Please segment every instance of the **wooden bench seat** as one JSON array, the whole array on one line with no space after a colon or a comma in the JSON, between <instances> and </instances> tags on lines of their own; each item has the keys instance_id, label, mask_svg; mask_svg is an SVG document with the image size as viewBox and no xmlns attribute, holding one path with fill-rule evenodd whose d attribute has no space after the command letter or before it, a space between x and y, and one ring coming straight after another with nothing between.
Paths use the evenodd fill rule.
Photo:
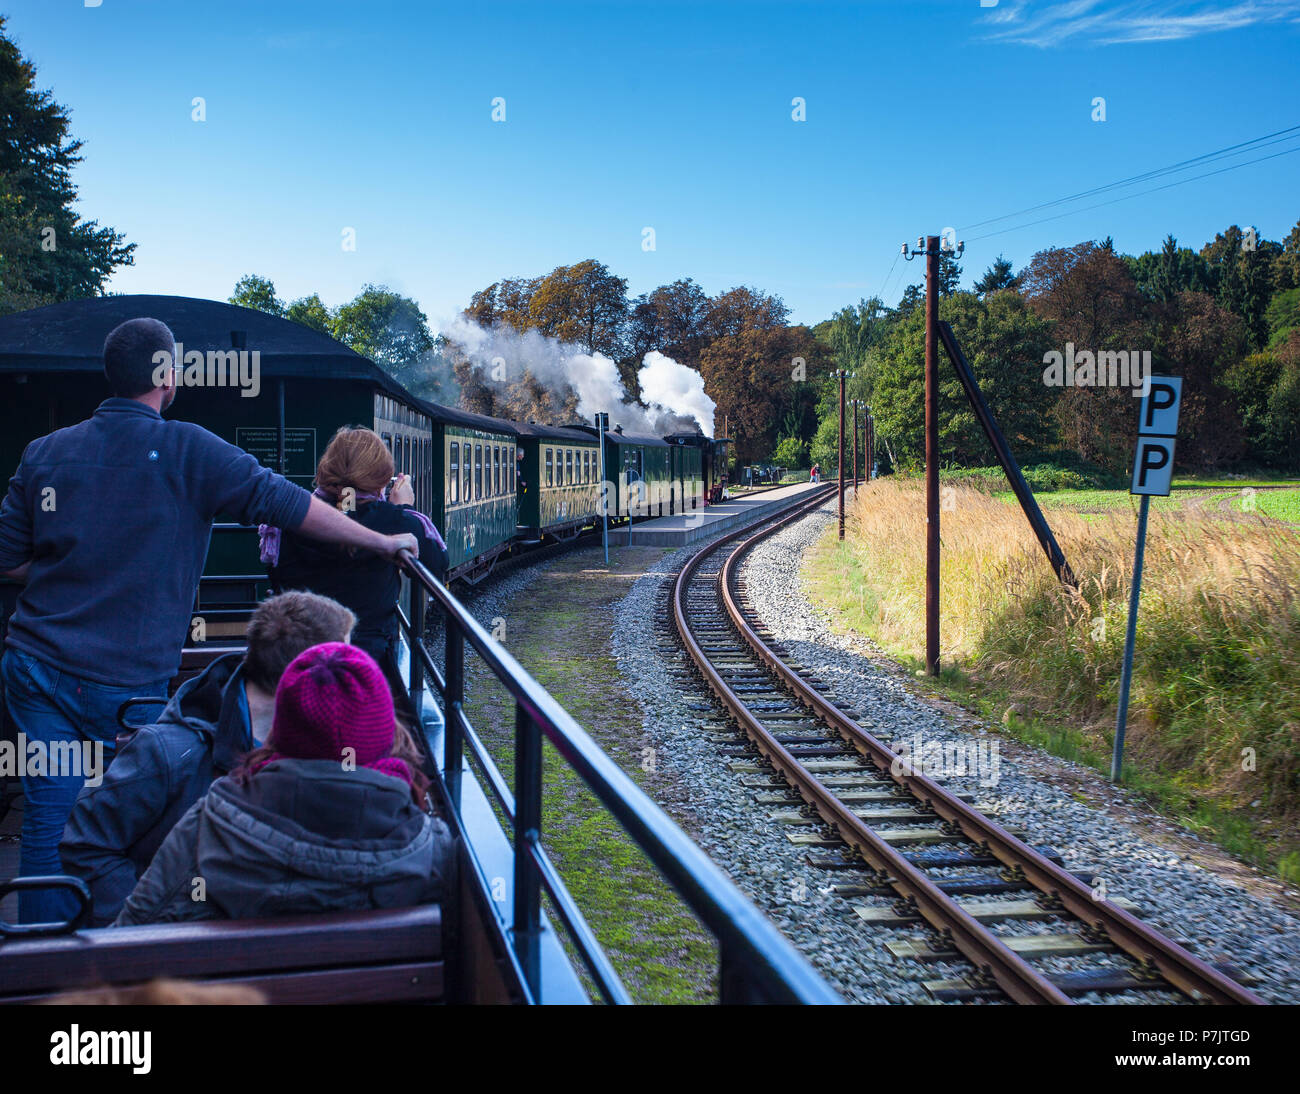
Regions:
<instances>
[{"instance_id":1,"label":"wooden bench seat","mask_svg":"<svg viewBox=\"0 0 1300 1094\"><path fill-rule=\"evenodd\" d=\"M445 986L441 906L435 904L403 909L250 920L223 920L83 930L66 936L0 939L0 1003L35 1003L64 991L139 984L159 977L255 987L273 1003L426 1003L443 1001Z\"/></svg>"}]
</instances>

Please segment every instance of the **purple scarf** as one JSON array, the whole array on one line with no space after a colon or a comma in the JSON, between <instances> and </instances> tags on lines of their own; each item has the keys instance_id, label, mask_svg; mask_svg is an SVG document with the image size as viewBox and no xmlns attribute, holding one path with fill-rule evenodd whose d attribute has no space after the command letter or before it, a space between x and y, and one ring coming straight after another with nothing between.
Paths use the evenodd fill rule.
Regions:
<instances>
[{"instance_id":1,"label":"purple scarf","mask_svg":"<svg viewBox=\"0 0 1300 1094\"><path fill-rule=\"evenodd\" d=\"M277 565L281 548L282 531L279 527L259 523L259 555L262 563L271 566ZM412 507L405 510L419 521L424 535L445 551L446 545L430 518ZM380 493L356 493L353 500L358 504L386 499L386 490ZM337 506L337 497L317 486L312 495Z\"/></svg>"}]
</instances>

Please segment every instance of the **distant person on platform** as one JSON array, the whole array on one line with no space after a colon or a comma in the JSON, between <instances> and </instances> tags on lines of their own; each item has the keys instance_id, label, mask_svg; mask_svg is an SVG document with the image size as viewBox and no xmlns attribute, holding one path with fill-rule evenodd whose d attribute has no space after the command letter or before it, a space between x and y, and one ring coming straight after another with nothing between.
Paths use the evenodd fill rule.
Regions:
<instances>
[{"instance_id":1,"label":"distant person on platform","mask_svg":"<svg viewBox=\"0 0 1300 1094\"><path fill-rule=\"evenodd\" d=\"M820 473L820 468L818 464L814 464L811 469L810 474L810 482L814 484L819 483Z\"/></svg>"},{"instance_id":2,"label":"distant person on platform","mask_svg":"<svg viewBox=\"0 0 1300 1094\"><path fill-rule=\"evenodd\" d=\"M108 761L115 748L118 706L128 697L163 696L179 665L215 516L222 513L246 524L272 523L394 560L400 550L418 548L414 535L382 535L359 524L197 424L163 419L177 392L176 338L163 322L143 317L121 324L108 334L103 349L105 375L112 393L86 421L37 439L27 446L0 508L0 574L25 583L8 626L1 668L8 708L19 731L51 761L22 772L25 801L20 876L60 874L58 843L87 773L61 759L81 750L83 741ZM75 901L65 889L22 891L19 918L24 923L56 921L71 914Z\"/></svg>"},{"instance_id":3,"label":"distant person on platform","mask_svg":"<svg viewBox=\"0 0 1300 1094\"><path fill-rule=\"evenodd\" d=\"M305 590L334 599L358 616L351 642L377 661L390 683L401 713L409 720L412 716L398 669L398 602L401 581L395 569L380 559L343 547L313 543L298 533L282 531L270 522L261 529L263 562L267 565L275 591ZM414 494L407 475L394 476L394 460L382 437L365 427L344 427L336 433L317 463L315 497L337 508L357 525L383 533L407 533L418 542L418 560L440 578L448 565L446 546L431 520L414 507Z\"/></svg>"}]
</instances>

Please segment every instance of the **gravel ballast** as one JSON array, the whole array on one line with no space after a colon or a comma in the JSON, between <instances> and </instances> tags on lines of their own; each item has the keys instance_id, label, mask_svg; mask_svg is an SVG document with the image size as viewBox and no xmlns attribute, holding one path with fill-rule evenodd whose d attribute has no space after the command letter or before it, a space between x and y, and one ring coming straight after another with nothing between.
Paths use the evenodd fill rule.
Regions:
<instances>
[{"instance_id":1,"label":"gravel ballast","mask_svg":"<svg viewBox=\"0 0 1300 1094\"><path fill-rule=\"evenodd\" d=\"M973 744L985 758L997 747L997 762L962 776L949 773L948 786L975 793L977 808L995 813L1002 826L1024 830L1022 838L1032 846L1050 846L1060 852L1066 868L1101 880L1108 898L1127 898L1139 906L1138 914L1207 962L1228 962L1257 980L1252 990L1272 1003L1300 1002L1300 920L1279 902L1249 891L1235 879L1221 877L1191 859L1200 839L1182 829L1175 849L1136 830L1121 814L1141 811L1122 792L1110 791L1118 808L1097 809L1074 798L1057 784L1099 780L1096 772L1002 737L989 726L962 712L961 725L909 690L905 678L881 668L868 643L859 636L833 633L827 616L809 603L799 578L803 555L821 536L834 514L825 508L757 546L746 559L744 571L753 610L796 659L830 684L836 700L853 706L862 716L858 721L885 742L914 741L961 746L969 756Z\"/></svg>"},{"instance_id":2,"label":"gravel ballast","mask_svg":"<svg viewBox=\"0 0 1300 1094\"><path fill-rule=\"evenodd\" d=\"M1176 841L1158 841L1123 818L1144 812L1123 793L1108 789L1105 810L1083 804L1063 788L1098 779L1095 772L1012 741L964 712L947 713L914 692L905 675L880 667L880 653L860 636L832 634L829 620L807 600L799 575L803 556L835 518L831 504L783 529L751 552L743 565L752 608L793 660L830 685L832 699L859 712L859 721L887 743L912 740L978 749L985 762L965 776L948 773L949 788L974 793L976 807L992 812L1031 845L1059 850L1066 868L1102 880L1108 897L1134 900L1140 916L1182 943L1203 960L1230 963L1256 979L1252 989L1268 1002L1300 1002L1300 920L1280 903L1199 865L1185 849L1209 846L1164 821ZM653 747L664 807L848 1000L870 1003L932 1003L922 981L961 976L970 970L964 963L925 963L893 956L884 948L888 941L926 938L924 927L883 928L866 924L854 911L855 905L889 905L885 897L838 897L829 886L867 882L867 873L852 869L825 870L809 865L809 851L790 842L789 827L771 819L773 806L756 803L753 779L734 772L717 736L726 727L721 709L696 676L683 674L689 662L683 652L667 644L657 625L673 575L699 547L694 545L663 556L614 608L614 651L627 692L643 707L642 740L631 745ZM474 615L486 623L529 590L545 563L512 574L469 598ZM1113 963L1105 954L1041 961L1043 970L1060 971ZM999 933L1030 933L1047 928L1032 922L999 926ZM1160 997L1150 994L1107 996L1107 1002L1154 1002ZM1145 813L1148 829L1162 825Z\"/></svg>"}]
</instances>

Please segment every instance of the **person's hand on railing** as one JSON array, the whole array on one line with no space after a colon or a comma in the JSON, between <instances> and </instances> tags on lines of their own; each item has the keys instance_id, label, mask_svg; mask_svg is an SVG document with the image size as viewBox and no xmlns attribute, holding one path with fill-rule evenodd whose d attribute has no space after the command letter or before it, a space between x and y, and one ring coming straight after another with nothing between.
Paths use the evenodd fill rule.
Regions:
<instances>
[{"instance_id":1,"label":"person's hand on railing","mask_svg":"<svg viewBox=\"0 0 1300 1094\"><path fill-rule=\"evenodd\" d=\"M418 559L419 546L417 538L413 533L401 533L383 537L388 541L384 556L395 562L401 562L400 554L404 551L408 552L413 559Z\"/></svg>"}]
</instances>

